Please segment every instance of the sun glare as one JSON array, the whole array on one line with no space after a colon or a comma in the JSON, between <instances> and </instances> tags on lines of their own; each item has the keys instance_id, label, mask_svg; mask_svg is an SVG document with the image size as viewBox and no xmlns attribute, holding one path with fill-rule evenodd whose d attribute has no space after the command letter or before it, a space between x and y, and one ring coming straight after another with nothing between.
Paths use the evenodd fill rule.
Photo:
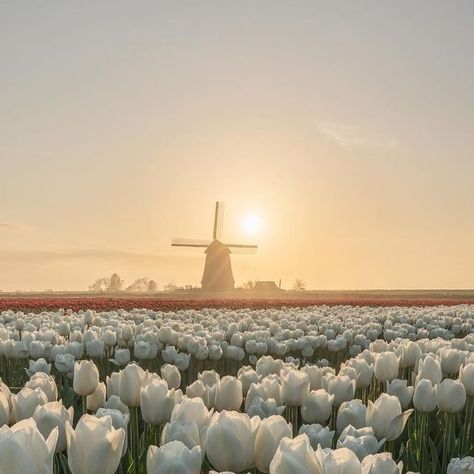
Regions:
<instances>
[{"instance_id":1,"label":"sun glare","mask_svg":"<svg viewBox=\"0 0 474 474\"><path fill-rule=\"evenodd\" d=\"M245 233L251 235L255 235L260 233L262 229L262 224L261 217L256 214L250 213L245 215L242 219L242 227Z\"/></svg>"}]
</instances>

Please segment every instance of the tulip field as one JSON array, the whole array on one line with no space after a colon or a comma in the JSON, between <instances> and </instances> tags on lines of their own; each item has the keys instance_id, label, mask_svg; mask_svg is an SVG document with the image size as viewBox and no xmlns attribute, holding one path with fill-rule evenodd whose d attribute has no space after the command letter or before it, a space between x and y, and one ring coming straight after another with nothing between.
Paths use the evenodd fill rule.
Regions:
<instances>
[{"instance_id":1,"label":"tulip field","mask_svg":"<svg viewBox=\"0 0 474 474\"><path fill-rule=\"evenodd\" d=\"M324 304L294 308L283 300L278 304L195 305L189 309L163 306L141 309L108 307L72 305L67 310L52 306L27 307L20 297L9 307L0 307L0 474L127 474L269 473L274 474L443 474L474 473L474 305L375 306Z\"/></svg>"}]
</instances>

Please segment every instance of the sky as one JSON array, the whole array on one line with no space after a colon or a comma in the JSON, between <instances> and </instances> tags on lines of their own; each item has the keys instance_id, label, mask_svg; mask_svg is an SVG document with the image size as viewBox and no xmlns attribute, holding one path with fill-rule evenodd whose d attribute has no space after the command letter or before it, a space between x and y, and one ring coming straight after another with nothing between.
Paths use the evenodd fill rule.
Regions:
<instances>
[{"instance_id":1,"label":"sky","mask_svg":"<svg viewBox=\"0 0 474 474\"><path fill-rule=\"evenodd\" d=\"M0 290L85 290L97 278L117 272L129 283L141 276L151 277L161 284L200 284L204 260L202 249L171 248L172 237L204 239L211 238L215 200L225 201L224 241L259 244L257 254L232 256L235 283L258 279L282 281L284 288L300 277L313 289L474 288L474 87L474 3L470 0L331 1L301 0L205 0L159 1L99 0L79 2L9 0L0 4ZM242 218L249 213L260 217L262 229L254 234L243 229Z\"/></svg>"}]
</instances>

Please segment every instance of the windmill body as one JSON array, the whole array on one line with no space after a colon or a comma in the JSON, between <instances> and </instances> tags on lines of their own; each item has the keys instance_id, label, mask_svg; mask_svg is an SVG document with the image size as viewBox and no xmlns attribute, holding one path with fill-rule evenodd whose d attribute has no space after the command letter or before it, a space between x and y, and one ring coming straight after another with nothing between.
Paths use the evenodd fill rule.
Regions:
<instances>
[{"instance_id":1,"label":"windmill body","mask_svg":"<svg viewBox=\"0 0 474 474\"><path fill-rule=\"evenodd\" d=\"M252 253L256 251L257 245L237 244L226 244L221 241L223 226L224 203L220 202L216 203L213 233L213 237L212 241L204 241L180 239L173 239L172 246L205 248L206 259L201 283L203 291L218 292L223 292L233 290L235 281L233 276L230 255L233 249L234 253Z\"/></svg>"}]
</instances>

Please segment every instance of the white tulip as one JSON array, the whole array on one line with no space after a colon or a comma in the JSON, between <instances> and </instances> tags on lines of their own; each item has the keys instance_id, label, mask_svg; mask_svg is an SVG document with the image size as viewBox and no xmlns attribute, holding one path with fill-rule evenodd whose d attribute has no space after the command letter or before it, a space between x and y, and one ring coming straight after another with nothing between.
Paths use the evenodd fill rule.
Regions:
<instances>
[{"instance_id":1,"label":"white tulip","mask_svg":"<svg viewBox=\"0 0 474 474\"><path fill-rule=\"evenodd\" d=\"M372 427L375 435L379 440L385 438L390 441L398 438L401 434L409 417L413 411L413 408L402 413L401 405L397 397L383 393L374 403L369 399L367 411L367 425Z\"/></svg>"},{"instance_id":2,"label":"white tulip","mask_svg":"<svg viewBox=\"0 0 474 474\"><path fill-rule=\"evenodd\" d=\"M397 396L400 402L402 409L406 409L410 405L414 392L415 388L411 386L407 386L407 380L395 379L394 378L391 382L387 382L387 394Z\"/></svg>"},{"instance_id":3,"label":"white tulip","mask_svg":"<svg viewBox=\"0 0 474 474\"><path fill-rule=\"evenodd\" d=\"M68 409L65 408L62 402L54 401L36 407L33 417L38 429L44 438L47 439L56 427L58 431L58 436L55 451L57 453L66 449L66 435L65 428L66 422L73 423L74 410L72 406Z\"/></svg>"},{"instance_id":4,"label":"white tulip","mask_svg":"<svg viewBox=\"0 0 474 474\"><path fill-rule=\"evenodd\" d=\"M390 381L398 377L399 367L399 361L395 353L389 351L387 352L383 352L377 355L375 362L374 374L378 381L383 382Z\"/></svg>"},{"instance_id":5,"label":"white tulip","mask_svg":"<svg viewBox=\"0 0 474 474\"><path fill-rule=\"evenodd\" d=\"M119 395L121 400L129 407L138 407L140 404L140 398L141 390L144 385L146 377L146 373L140 366L133 362L125 367L120 373Z\"/></svg>"},{"instance_id":6,"label":"white tulip","mask_svg":"<svg viewBox=\"0 0 474 474\"><path fill-rule=\"evenodd\" d=\"M173 365L169 364L165 364L160 368L162 378L167 382L169 388L179 389L181 382L181 376L179 371L177 367Z\"/></svg>"},{"instance_id":7,"label":"white tulip","mask_svg":"<svg viewBox=\"0 0 474 474\"><path fill-rule=\"evenodd\" d=\"M459 378L465 388L467 396L474 397L474 363L472 362L467 364L460 368Z\"/></svg>"},{"instance_id":8,"label":"white tulip","mask_svg":"<svg viewBox=\"0 0 474 474\"><path fill-rule=\"evenodd\" d=\"M255 465L260 472L268 473L270 464L276 452L280 442L284 437L291 438L292 436L292 426L281 416L276 416L275 415L267 418L262 421L256 435L255 442L255 452L254 457Z\"/></svg>"},{"instance_id":9,"label":"white tulip","mask_svg":"<svg viewBox=\"0 0 474 474\"><path fill-rule=\"evenodd\" d=\"M415 387L413 399L413 404L416 410L426 413L431 412L435 409L437 405L437 401L436 392L434 387L429 379L422 379L418 381Z\"/></svg>"},{"instance_id":10,"label":"white tulip","mask_svg":"<svg viewBox=\"0 0 474 474\"><path fill-rule=\"evenodd\" d=\"M236 472L240 472L249 469L253 466L254 447L255 438L259 427L260 420L257 416L250 419L248 415L236 412L224 411L214 414L210 422L207 430L205 443L207 456L212 465L219 470L223 471L228 470Z\"/></svg>"},{"instance_id":11,"label":"white tulip","mask_svg":"<svg viewBox=\"0 0 474 474\"><path fill-rule=\"evenodd\" d=\"M333 450L327 450L323 451L320 446L317 451L317 455L323 467L324 474L340 474L338 473L362 474L361 465L359 460L354 452L349 449L344 447Z\"/></svg>"},{"instance_id":12,"label":"white tulip","mask_svg":"<svg viewBox=\"0 0 474 474\"><path fill-rule=\"evenodd\" d=\"M328 427L324 427L319 424L302 424L297 435L306 434L310 441L311 447L315 450L320 446L323 448L330 448L336 431L330 431Z\"/></svg>"},{"instance_id":13,"label":"white tulip","mask_svg":"<svg viewBox=\"0 0 474 474\"><path fill-rule=\"evenodd\" d=\"M146 462L147 474L200 474L201 470L202 456L201 448L196 446L190 450L180 441L172 441L160 447L150 446L147 453L147 460Z\"/></svg>"},{"instance_id":14,"label":"white tulip","mask_svg":"<svg viewBox=\"0 0 474 474\"><path fill-rule=\"evenodd\" d=\"M440 411L448 413L456 413L462 410L466 402L466 391L463 384L458 380L445 379L438 385L435 388L437 399L437 405Z\"/></svg>"},{"instance_id":15,"label":"white tulip","mask_svg":"<svg viewBox=\"0 0 474 474\"><path fill-rule=\"evenodd\" d=\"M181 390L177 390L173 389L169 390L165 380L151 382L141 389L140 399L140 403L142 415L146 423L155 426L163 425L169 421L175 405L181 401L182 394Z\"/></svg>"},{"instance_id":16,"label":"white tulip","mask_svg":"<svg viewBox=\"0 0 474 474\"><path fill-rule=\"evenodd\" d=\"M357 399L352 400L347 402L343 402L340 406L338 410L336 421L337 431L340 435L347 426L351 425L356 429L364 427L366 422L366 417L367 407L363 404L361 400Z\"/></svg>"},{"instance_id":17,"label":"white tulip","mask_svg":"<svg viewBox=\"0 0 474 474\"><path fill-rule=\"evenodd\" d=\"M310 380L307 373L296 370L290 370L285 372L281 375L281 379L282 385L281 384L282 395L284 403L291 406L301 406L309 393L310 385Z\"/></svg>"},{"instance_id":18,"label":"white tulip","mask_svg":"<svg viewBox=\"0 0 474 474\"><path fill-rule=\"evenodd\" d=\"M25 386L19 393L11 397L13 412L13 417L16 422L32 417L37 407L48 403L48 399L45 393L40 388L32 389Z\"/></svg>"},{"instance_id":19,"label":"white tulip","mask_svg":"<svg viewBox=\"0 0 474 474\"><path fill-rule=\"evenodd\" d=\"M302 434L293 439L287 438L282 439L274 456L270 464L269 474L325 474L321 462L316 455L310 444L308 435Z\"/></svg>"},{"instance_id":20,"label":"white tulip","mask_svg":"<svg viewBox=\"0 0 474 474\"><path fill-rule=\"evenodd\" d=\"M32 418L28 418L17 423L13 427L4 426L0 428L0 473L11 474L53 474L53 458L58 437L58 429L54 428L46 439L42 435L38 430L35 422Z\"/></svg>"},{"instance_id":21,"label":"white tulip","mask_svg":"<svg viewBox=\"0 0 474 474\"><path fill-rule=\"evenodd\" d=\"M362 474L402 474L403 470L403 462L396 464L392 457L391 453L387 453L372 454L363 459L362 464Z\"/></svg>"},{"instance_id":22,"label":"white tulip","mask_svg":"<svg viewBox=\"0 0 474 474\"><path fill-rule=\"evenodd\" d=\"M99 373L97 368L93 361L84 360L76 363L75 362L74 371L73 388L74 392L81 396L85 396L90 395L95 392L99 383Z\"/></svg>"},{"instance_id":23,"label":"white tulip","mask_svg":"<svg viewBox=\"0 0 474 474\"><path fill-rule=\"evenodd\" d=\"M115 429L113 428L111 416L107 416L100 418L86 414L82 416L74 431L69 422L66 422L66 431L68 462L72 474L113 474L117 469L120 462L123 446L125 439L125 432L123 428Z\"/></svg>"},{"instance_id":24,"label":"white tulip","mask_svg":"<svg viewBox=\"0 0 474 474\"><path fill-rule=\"evenodd\" d=\"M368 455L377 453L386 440L384 439L378 441L374 434L372 427L365 427L357 429L350 425L348 425L341 434L338 440L337 445L338 448L344 447L348 448L356 454L359 460L363 460Z\"/></svg>"},{"instance_id":25,"label":"white tulip","mask_svg":"<svg viewBox=\"0 0 474 474\"><path fill-rule=\"evenodd\" d=\"M49 402L57 401L58 393L57 386L53 377L42 372L36 372L31 378L24 386L33 389L39 388L45 393L47 397Z\"/></svg>"},{"instance_id":26,"label":"white tulip","mask_svg":"<svg viewBox=\"0 0 474 474\"><path fill-rule=\"evenodd\" d=\"M310 392L310 393L304 402L301 408L301 412L303 421L308 424L319 423L325 423L330 418L335 395L331 395L323 389Z\"/></svg>"},{"instance_id":27,"label":"white tulip","mask_svg":"<svg viewBox=\"0 0 474 474\"><path fill-rule=\"evenodd\" d=\"M86 400L86 404L87 410L91 411L95 411L104 405L106 397L106 386L103 382L98 384L97 388L93 394L87 396Z\"/></svg>"},{"instance_id":28,"label":"white tulip","mask_svg":"<svg viewBox=\"0 0 474 474\"><path fill-rule=\"evenodd\" d=\"M217 411L228 410L228 411L232 410L239 411L243 401L242 384L237 378L230 376L224 376L216 383L215 398L215 407Z\"/></svg>"}]
</instances>

